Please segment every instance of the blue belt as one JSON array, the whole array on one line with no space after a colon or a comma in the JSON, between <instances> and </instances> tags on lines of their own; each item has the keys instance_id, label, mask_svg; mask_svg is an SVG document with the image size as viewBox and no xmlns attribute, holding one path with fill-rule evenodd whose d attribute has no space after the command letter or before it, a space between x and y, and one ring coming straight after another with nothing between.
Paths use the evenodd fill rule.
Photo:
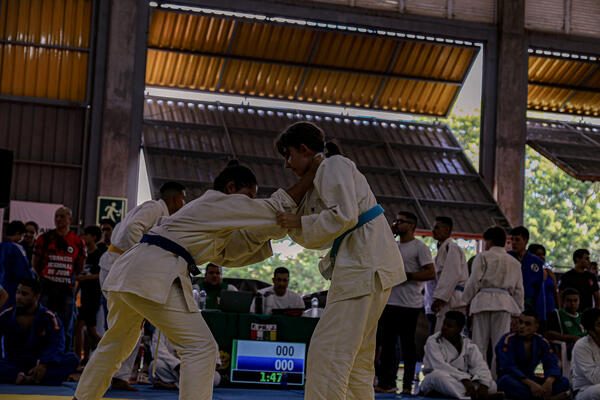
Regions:
<instances>
[{"instance_id":1,"label":"blue belt","mask_svg":"<svg viewBox=\"0 0 600 400\"><path fill-rule=\"evenodd\" d=\"M380 205L376 205L359 216L357 224L352 228L348 230L334 240L330 253L330 257L332 260L332 264L333 264L338 251L342 241L348 234L380 215L384 213L384 209Z\"/></svg>"},{"instance_id":2,"label":"blue belt","mask_svg":"<svg viewBox=\"0 0 600 400\"><path fill-rule=\"evenodd\" d=\"M188 263L188 272L193 275L197 275L201 273L196 264L194 259L186 249L177 243L169 239L159 235L154 235L144 234L141 239L139 243L146 243L157 246L182 258Z\"/></svg>"}]
</instances>

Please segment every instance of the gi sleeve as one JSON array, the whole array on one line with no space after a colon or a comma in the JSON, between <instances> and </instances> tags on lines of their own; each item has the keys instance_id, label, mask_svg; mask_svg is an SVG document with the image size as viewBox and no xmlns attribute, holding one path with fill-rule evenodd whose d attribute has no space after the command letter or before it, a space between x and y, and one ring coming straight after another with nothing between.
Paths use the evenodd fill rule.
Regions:
<instances>
[{"instance_id":1,"label":"gi sleeve","mask_svg":"<svg viewBox=\"0 0 600 400\"><path fill-rule=\"evenodd\" d=\"M480 288L480 284L484 271L484 253L480 253L482 254L477 255L473 261L472 268L472 272L467 281L465 285L464 290L462 294L462 301L468 304L470 303L478 292Z\"/></svg>"},{"instance_id":2,"label":"gi sleeve","mask_svg":"<svg viewBox=\"0 0 600 400\"><path fill-rule=\"evenodd\" d=\"M359 212L354 178L353 174L354 168L342 157L334 157L321 164L313 181L315 195L324 203L324 209L318 214L305 215L301 217L302 233L299 243L306 248L321 249L324 245L329 244L335 239L358 223Z\"/></svg>"},{"instance_id":3,"label":"gi sleeve","mask_svg":"<svg viewBox=\"0 0 600 400\"><path fill-rule=\"evenodd\" d=\"M496 346L495 349L498 366L500 367L500 376L505 375L510 375L519 381L528 377L519 368L517 364L515 355L516 351L513 340L505 334L501 339ZM514 335L514 333L510 333L507 335Z\"/></svg>"},{"instance_id":4,"label":"gi sleeve","mask_svg":"<svg viewBox=\"0 0 600 400\"><path fill-rule=\"evenodd\" d=\"M540 344L540 355L544 370L544 377L558 377L562 376L560 368L558 364L558 359L553 349L548 341L544 338L540 336L535 336Z\"/></svg>"},{"instance_id":5,"label":"gi sleeve","mask_svg":"<svg viewBox=\"0 0 600 400\"><path fill-rule=\"evenodd\" d=\"M447 255L433 295L433 298L448 302L452 296L456 289L457 284L460 282L463 254L457 244L449 243Z\"/></svg>"},{"instance_id":6,"label":"gi sleeve","mask_svg":"<svg viewBox=\"0 0 600 400\"><path fill-rule=\"evenodd\" d=\"M43 364L57 363L61 361L65 348L65 342L63 325L59 318L52 311L44 310L43 321L46 332L46 339L45 337L46 344L40 357L39 362Z\"/></svg>"},{"instance_id":7,"label":"gi sleeve","mask_svg":"<svg viewBox=\"0 0 600 400\"><path fill-rule=\"evenodd\" d=\"M148 232L163 215L163 210L161 204L154 202L147 202L145 206L144 204L131 218L123 228L124 229L123 236L127 245L126 247L129 248L140 241L144 233Z\"/></svg>"},{"instance_id":8,"label":"gi sleeve","mask_svg":"<svg viewBox=\"0 0 600 400\"><path fill-rule=\"evenodd\" d=\"M441 350L442 343L437 340L441 336L430 336L426 343L425 349L424 364L433 370L440 370L446 372L452 377L460 381L466 379L471 379L470 374L459 370L446 361Z\"/></svg>"},{"instance_id":9,"label":"gi sleeve","mask_svg":"<svg viewBox=\"0 0 600 400\"><path fill-rule=\"evenodd\" d=\"M515 286L511 294L516 303L521 311L525 310L524 309L524 294L523 277L519 266L514 272L517 277L517 281Z\"/></svg>"},{"instance_id":10,"label":"gi sleeve","mask_svg":"<svg viewBox=\"0 0 600 400\"><path fill-rule=\"evenodd\" d=\"M600 384L600 365L593 359L593 353L589 347L584 344L588 344L582 339L575 344L572 357L573 363L573 367L580 373L584 375L586 379L594 384Z\"/></svg>"},{"instance_id":11,"label":"gi sleeve","mask_svg":"<svg viewBox=\"0 0 600 400\"><path fill-rule=\"evenodd\" d=\"M467 356L468 354L468 368L469 372L473 377L471 380L478 382L485 385L489 388L493 381L492 375L486 362L483 358L481 353L476 345L470 343L468 347Z\"/></svg>"}]
</instances>

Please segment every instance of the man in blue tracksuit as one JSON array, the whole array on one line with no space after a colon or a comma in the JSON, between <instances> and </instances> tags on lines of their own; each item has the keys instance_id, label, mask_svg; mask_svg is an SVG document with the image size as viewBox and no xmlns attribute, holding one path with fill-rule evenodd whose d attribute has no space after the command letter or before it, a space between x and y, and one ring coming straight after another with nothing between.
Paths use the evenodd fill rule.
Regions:
<instances>
[{"instance_id":1,"label":"man in blue tracksuit","mask_svg":"<svg viewBox=\"0 0 600 400\"><path fill-rule=\"evenodd\" d=\"M24 224L20 221L12 221L7 228L5 240L0 243L0 283L8 293L9 297L5 305L0 307L0 311L15 305L15 297L18 281L23 278L35 278L34 273L30 266L25 249L18 243L22 238L26 228Z\"/></svg>"},{"instance_id":2,"label":"man in blue tracksuit","mask_svg":"<svg viewBox=\"0 0 600 400\"><path fill-rule=\"evenodd\" d=\"M74 353L65 353L65 343L63 327L61 322L54 312L50 311L39 303L41 288L39 282L34 279L22 279L17 287L16 300L16 306L7 309L0 313L0 338L3 342L3 352L4 356L0 361L0 383L23 384L61 385L77 367L79 360Z\"/></svg>"},{"instance_id":3,"label":"man in blue tracksuit","mask_svg":"<svg viewBox=\"0 0 600 400\"><path fill-rule=\"evenodd\" d=\"M498 378L497 385L499 391L504 391L508 398L523 400L537 398L560 400L568 398L569 380L562 376L558 364L558 360L549 342L535 331L540 327L535 311L526 310L519 317L519 327L517 331L510 332L504 335L495 347L496 356L498 365ZM544 373L544 378L535 376L535 369L542 362Z\"/></svg>"},{"instance_id":4,"label":"man in blue tracksuit","mask_svg":"<svg viewBox=\"0 0 600 400\"><path fill-rule=\"evenodd\" d=\"M545 320L547 312L552 310L546 310L545 299L543 288L544 274L544 262L539 258L527 251L527 244L529 240L529 231L523 225L515 228L510 232L512 251L507 252L520 261L523 278L524 296L524 305L526 310L535 310L543 321Z\"/></svg>"}]
</instances>

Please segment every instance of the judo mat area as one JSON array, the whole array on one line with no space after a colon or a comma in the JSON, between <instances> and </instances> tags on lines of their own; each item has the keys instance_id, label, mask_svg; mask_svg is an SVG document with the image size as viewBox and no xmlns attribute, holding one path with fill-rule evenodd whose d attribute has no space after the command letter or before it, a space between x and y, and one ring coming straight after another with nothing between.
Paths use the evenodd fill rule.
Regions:
<instances>
[{"instance_id":1,"label":"judo mat area","mask_svg":"<svg viewBox=\"0 0 600 400\"><path fill-rule=\"evenodd\" d=\"M66 383L61 386L32 386L0 385L0 400L71 400L77 384L73 383ZM292 399L299 400L304 399L304 392L300 390L279 390L214 388L213 400L282 400ZM104 399L123 400L178 400L178 391L158 390L146 385L136 385L138 392L131 392L119 390L109 390L105 395ZM411 399L420 400L425 398L421 396L393 394L376 394L375 399Z\"/></svg>"}]
</instances>

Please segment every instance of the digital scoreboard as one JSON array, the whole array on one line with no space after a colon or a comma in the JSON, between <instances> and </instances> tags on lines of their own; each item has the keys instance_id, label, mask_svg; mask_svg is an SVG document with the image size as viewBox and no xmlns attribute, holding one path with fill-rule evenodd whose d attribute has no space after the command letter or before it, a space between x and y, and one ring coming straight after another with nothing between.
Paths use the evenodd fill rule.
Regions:
<instances>
[{"instance_id":1,"label":"digital scoreboard","mask_svg":"<svg viewBox=\"0 0 600 400\"><path fill-rule=\"evenodd\" d=\"M278 385L304 385L306 343L295 343L267 341L234 340L232 348L231 369L231 382L240 383L248 383Z\"/></svg>"}]
</instances>

